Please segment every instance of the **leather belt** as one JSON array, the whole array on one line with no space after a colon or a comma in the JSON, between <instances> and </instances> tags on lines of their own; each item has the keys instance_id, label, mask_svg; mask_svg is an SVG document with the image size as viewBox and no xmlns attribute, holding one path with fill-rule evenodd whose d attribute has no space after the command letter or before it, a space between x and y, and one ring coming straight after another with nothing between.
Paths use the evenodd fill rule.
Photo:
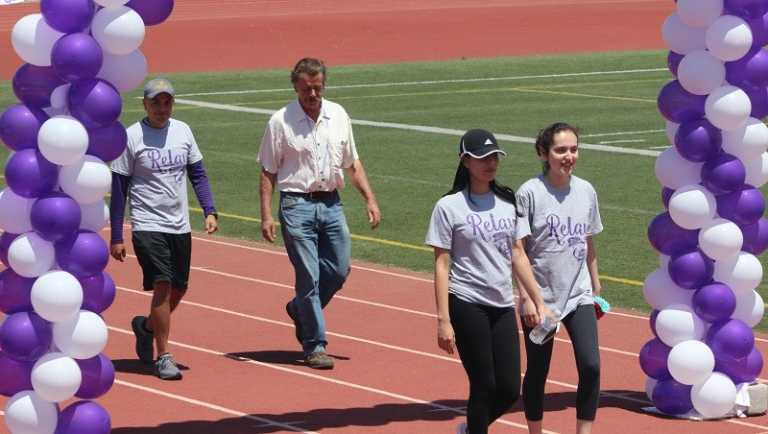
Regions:
<instances>
[{"instance_id":1,"label":"leather belt","mask_svg":"<svg viewBox=\"0 0 768 434\"><path fill-rule=\"evenodd\" d=\"M317 201L323 201L338 198L338 193L336 189L332 191L327 191L301 192L281 192L286 195L305 198L306 200Z\"/></svg>"}]
</instances>

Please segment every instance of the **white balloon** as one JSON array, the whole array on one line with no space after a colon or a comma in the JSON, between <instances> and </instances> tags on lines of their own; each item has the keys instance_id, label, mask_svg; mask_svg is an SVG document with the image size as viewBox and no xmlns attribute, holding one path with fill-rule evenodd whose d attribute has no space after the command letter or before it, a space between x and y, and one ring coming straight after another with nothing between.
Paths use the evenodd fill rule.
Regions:
<instances>
[{"instance_id":1,"label":"white balloon","mask_svg":"<svg viewBox=\"0 0 768 434\"><path fill-rule=\"evenodd\" d=\"M740 59L748 52L752 45L753 41L753 37L752 32L747 22L740 18L732 15L723 15L717 19L707 28L705 36L706 48L716 57L724 61L734 61Z\"/></svg>"},{"instance_id":2,"label":"white balloon","mask_svg":"<svg viewBox=\"0 0 768 434\"><path fill-rule=\"evenodd\" d=\"M12 434L54 434L58 421L58 411L55 404L46 401L33 391L27 390L13 395L6 404L5 409L5 421Z\"/></svg>"},{"instance_id":3,"label":"white balloon","mask_svg":"<svg viewBox=\"0 0 768 434\"><path fill-rule=\"evenodd\" d=\"M124 6L116 6L98 11L95 15L92 22L91 29L93 36L101 46L105 52L117 55L126 55L138 49L142 42L145 36L145 25L140 15L131 8Z\"/></svg>"},{"instance_id":4,"label":"white balloon","mask_svg":"<svg viewBox=\"0 0 768 434\"><path fill-rule=\"evenodd\" d=\"M50 271L37 278L31 288L31 301L36 313L50 322L57 322L72 318L80 311L83 299L82 287L77 278L65 271Z\"/></svg>"},{"instance_id":5,"label":"white balloon","mask_svg":"<svg viewBox=\"0 0 768 434\"><path fill-rule=\"evenodd\" d=\"M722 85L725 79L726 71L724 62L714 56L706 50L695 50L684 56L679 65L677 77L680 83L684 89L693 94L700 95L706 95Z\"/></svg>"},{"instance_id":6,"label":"white balloon","mask_svg":"<svg viewBox=\"0 0 768 434\"><path fill-rule=\"evenodd\" d=\"M101 317L95 313L88 311L82 310L74 318L53 324L53 340L56 345L62 352L71 357L77 359L86 359L94 357L100 353L106 345L108 333L106 325Z\"/></svg>"},{"instance_id":7,"label":"white balloon","mask_svg":"<svg viewBox=\"0 0 768 434\"><path fill-rule=\"evenodd\" d=\"M759 156L751 159L748 161L742 160L746 170L746 174L745 183L758 188L768 183L768 151Z\"/></svg>"},{"instance_id":8,"label":"white balloon","mask_svg":"<svg viewBox=\"0 0 768 434\"><path fill-rule=\"evenodd\" d=\"M745 125L750 116L751 108L751 102L747 94L742 89L730 85L726 85L713 90L707 97L705 101L705 117L715 126L723 130L732 130L737 129Z\"/></svg>"},{"instance_id":9,"label":"white balloon","mask_svg":"<svg viewBox=\"0 0 768 434\"><path fill-rule=\"evenodd\" d=\"M68 96L71 85L70 83L66 83L55 88L52 92L50 98L51 108L60 111L68 111Z\"/></svg>"},{"instance_id":10,"label":"white balloon","mask_svg":"<svg viewBox=\"0 0 768 434\"><path fill-rule=\"evenodd\" d=\"M736 297L736 307L734 312L731 316L731 318L743 321L751 327L755 327L762 319L764 315L765 305L760 293L753 291L740 294Z\"/></svg>"},{"instance_id":11,"label":"white balloon","mask_svg":"<svg viewBox=\"0 0 768 434\"><path fill-rule=\"evenodd\" d=\"M757 288L762 279L763 271L760 261L753 254L742 251L736 256L723 260L715 261L713 279L727 285L731 288L738 299L744 294Z\"/></svg>"},{"instance_id":12,"label":"white balloon","mask_svg":"<svg viewBox=\"0 0 768 434\"><path fill-rule=\"evenodd\" d=\"M95 2L96 3L107 8L113 8L125 5L130 0L94 0Z\"/></svg>"},{"instance_id":13,"label":"white balloon","mask_svg":"<svg viewBox=\"0 0 768 434\"><path fill-rule=\"evenodd\" d=\"M43 18L42 13L28 15L23 17L15 24L11 34L11 42L16 53L26 62L38 66L51 66L51 54L53 46L64 34L55 30L48 25Z\"/></svg>"},{"instance_id":14,"label":"white balloon","mask_svg":"<svg viewBox=\"0 0 768 434\"><path fill-rule=\"evenodd\" d=\"M691 305L693 296L695 291L684 289L675 284L670 277L666 265L649 274L644 283L643 292L645 299L654 309L661 310L673 305Z\"/></svg>"},{"instance_id":15,"label":"white balloon","mask_svg":"<svg viewBox=\"0 0 768 434\"><path fill-rule=\"evenodd\" d=\"M671 347L688 340L701 340L705 335L707 328L707 323L697 316L690 305L677 304L669 306L661 310L657 316L655 325L657 334L660 340Z\"/></svg>"},{"instance_id":16,"label":"white balloon","mask_svg":"<svg viewBox=\"0 0 768 434\"><path fill-rule=\"evenodd\" d=\"M82 373L76 361L61 352L52 352L44 355L34 364L31 374L31 382L36 393L45 400L51 402L61 402L73 397L81 385L82 379Z\"/></svg>"},{"instance_id":17,"label":"white balloon","mask_svg":"<svg viewBox=\"0 0 768 434\"><path fill-rule=\"evenodd\" d=\"M121 92L128 92L137 88L144 80L148 72L148 66L146 58L140 50L136 50L126 55L118 56L105 52L102 67L97 76L111 83Z\"/></svg>"},{"instance_id":18,"label":"white balloon","mask_svg":"<svg viewBox=\"0 0 768 434\"><path fill-rule=\"evenodd\" d=\"M701 183L701 170L704 163L694 163L687 160L680 155L673 145L662 152L657 158L655 164L655 175L661 184L674 190L687 185L696 184Z\"/></svg>"},{"instance_id":19,"label":"white balloon","mask_svg":"<svg viewBox=\"0 0 768 434\"><path fill-rule=\"evenodd\" d=\"M85 154L87 150L89 142L88 130L76 119L70 116L56 116L46 121L41 127L38 134L38 138L39 150L47 160L56 164L63 166L69 165L74 163L81 159Z\"/></svg>"},{"instance_id":20,"label":"white balloon","mask_svg":"<svg viewBox=\"0 0 768 434\"><path fill-rule=\"evenodd\" d=\"M713 219L716 214L716 198L703 185L696 184L682 187L676 190L669 202L668 210L673 221L678 225L686 229L698 229L709 223Z\"/></svg>"},{"instance_id":21,"label":"white balloon","mask_svg":"<svg viewBox=\"0 0 768 434\"><path fill-rule=\"evenodd\" d=\"M677 382L688 385L691 385L703 382L712 374L715 366L715 360L714 355L710 348L703 342L696 340L687 340L675 345L670 352L667 360L669 372Z\"/></svg>"},{"instance_id":22,"label":"white balloon","mask_svg":"<svg viewBox=\"0 0 768 434\"><path fill-rule=\"evenodd\" d=\"M651 377L647 377L646 379L645 386L645 391L647 396L650 401L652 401L652 397L653 391L655 388L658 382L659 381Z\"/></svg>"},{"instance_id":23,"label":"white balloon","mask_svg":"<svg viewBox=\"0 0 768 434\"><path fill-rule=\"evenodd\" d=\"M35 232L28 232L18 236L10 245L8 249L8 258L11 268L19 275L30 278L39 276L50 270L55 262L55 250L52 243L43 239Z\"/></svg>"},{"instance_id":24,"label":"white balloon","mask_svg":"<svg viewBox=\"0 0 768 434\"><path fill-rule=\"evenodd\" d=\"M745 163L757 157L768 149L768 127L759 119L749 117L743 126L735 129L722 132L722 147L724 151L737 157Z\"/></svg>"},{"instance_id":25,"label":"white balloon","mask_svg":"<svg viewBox=\"0 0 768 434\"><path fill-rule=\"evenodd\" d=\"M664 22L662 28L662 35L665 42L671 51L685 55L692 51L706 48L705 37L706 29L690 27L683 22L677 13L673 13Z\"/></svg>"},{"instance_id":26,"label":"white balloon","mask_svg":"<svg viewBox=\"0 0 768 434\"><path fill-rule=\"evenodd\" d=\"M675 138L677 131L679 128L680 124L667 120L665 120L666 124L665 132L670 144L672 144L675 142Z\"/></svg>"},{"instance_id":27,"label":"white balloon","mask_svg":"<svg viewBox=\"0 0 768 434\"><path fill-rule=\"evenodd\" d=\"M62 190L74 199L81 204L91 204L103 199L106 193L108 193L111 187L111 172L109 166L97 157L86 154L81 160L73 164L61 168L59 176L59 182Z\"/></svg>"},{"instance_id":28,"label":"white balloon","mask_svg":"<svg viewBox=\"0 0 768 434\"><path fill-rule=\"evenodd\" d=\"M712 221L704 225L699 233L699 245L702 251L710 258L716 260L723 260L737 255L741 250L743 242L743 235L739 226L729 220L720 218L717 218Z\"/></svg>"},{"instance_id":29,"label":"white balloon","mask_svg":"<svg viewBox=\"0 0 768 434\"><path fill-rule=\"evenodd\" d=\"M706 418L718 418L724 416L734 408L736 397L736 388L733 382L725 375L719 372L715 372L707 379L701 383L693 385L691 392L691 398L694 407L700 414Z\"/></svg>"},{"instance_id":30,"label":"white balloon","mask_svg":"<svg viewBox=\"0 0 768 434\"><path fill-rule=\"evenodd\" d=\"M723 13L723 0L677 0L677 12L681 20L688 26L696 28L705 28L711 25Z\"/></svg>"},{"instance_id":31,"label":"white balloon","mask_svg":"<svg viewBox=\"0 0 768 434\"><path fill-rule=\"evenodd\" d=\"M15 193L9 188L5 188L0 193L0 229L10 233L19 234L31 231L32 229L30 218L31 208L36 199L31 199L20 196Z\"/></svg>"},{"instance_id":32,"label":"white balloon","mask_svg":"<svg viewBox=\"0 0 768 434\"><path fill-rule=\"evenodd\" d=\"M98 232L108 224L109 220L109 206L103 201L97 201L90 204L80 204L81 212L81 220L80 229L90 230L96 232Z\"/></svg>"}]
</instances>

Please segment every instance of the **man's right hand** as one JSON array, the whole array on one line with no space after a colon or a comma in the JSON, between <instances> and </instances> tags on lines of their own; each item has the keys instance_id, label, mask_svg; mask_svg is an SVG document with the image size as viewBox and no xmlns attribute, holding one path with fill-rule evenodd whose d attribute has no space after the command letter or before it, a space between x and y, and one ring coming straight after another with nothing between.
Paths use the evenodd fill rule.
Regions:
<instances>
[{"instance_id":1,"label":"man's right hand","mask_svg":"<svg viewBox=\"0 0 768 434\"><path fill-rule=\"evenodd\" d=\"M263 238L272 243L274 243L276 239L277 235L276 224L270 216L269 218L262 220L262 234Z\"/></svg>"},{"instance_id":2,"label":"man's right hand","mask_svg":"<svg viewBox=\"0 0 768 434\"><path fill-rule=\"evenodd\" d=\"M110 251L112 257L123 263L127 253L124 243L115 243L111 244Z\"/></svg>"}]
</instances>

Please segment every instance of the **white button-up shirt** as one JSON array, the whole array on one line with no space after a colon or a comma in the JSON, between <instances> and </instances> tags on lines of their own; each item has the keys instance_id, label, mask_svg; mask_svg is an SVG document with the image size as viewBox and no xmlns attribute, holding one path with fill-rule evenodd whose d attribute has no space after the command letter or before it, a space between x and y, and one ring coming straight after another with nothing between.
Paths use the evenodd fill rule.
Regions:
<instances>
[{"instance_id":1,"label":"white button-up shirt","mask_svg":"<svg viewBox=\"0 0 768 434\"><path fill-rule=\"evenodd\" d=\"M342 106L329 100L323 99L320 113L316 122L307 115L297 100L273 114L269 121L262 140L257 160L267 172L277 175L277 186L280 191L297 192L330 191L344 187L343 169L351 167L358 157L349 116Z\"/></svg>"}]
</instances>

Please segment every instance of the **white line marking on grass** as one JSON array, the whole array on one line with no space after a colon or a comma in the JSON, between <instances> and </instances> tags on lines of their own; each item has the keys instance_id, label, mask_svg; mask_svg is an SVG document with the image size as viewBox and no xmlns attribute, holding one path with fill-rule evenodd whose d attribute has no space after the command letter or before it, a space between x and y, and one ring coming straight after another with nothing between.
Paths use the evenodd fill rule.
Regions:
<instances>
[{"instance_id":1,"label":"white line marking on grass","mask_svg":"<svg viewBox=\"0 0 768 434\"><path fill-rule=\"evenodd\" d=\"M325 88L330 90L337 89L373 88L386 87L411 86L441 84L468 83L502 81L511 81L531 79L576 77L610 75L632 74L641 73L667 71L667 68L652 68L648 69L617 70L607 71L598 71L574 73L531 75L480 78L458 79L433 80L398 82L370 83L343 85L331 85ZM179 94L176 97L205 96L232 95L265 93L284 92L291 92L295 91L289 87L283 88L228 91L206 92Z\"/></svg>"},{"instance_id":2,"label":"white line marking on grass","mask_svg":"<svg viewBox=\"0 0 768 434\"><path fill-rule=\"evenodd\" d=\"M352 124L381 128L385 128L447 135L460 137L466 132L463 130L388 122L383 122L364 120L352 120ZM251 113L271 116L276 110L260 108L254 108L192 100L178 98L174 101L178 104L183 104L220 110L239 112ZM580 146L583 149L614 153L625 154L649 156L656 157L660 152L641 149L622 148L596 144L581 143ZM496 138L507 142L531 144L535 143L535 139L526 137L517 136L506 134L495 134Z\"/></svg>"},{"instance_id":3,"label":"white line marking on grass","mask_svg":"<svg viewBox=\"0 0 768 434\"><path fill-rule=\"evenodd\" d=\"M603 145L607 144L626 143L636 143L645 142L645 140L643 139L619 139L621 140L603 141L597 143Z\"/></svg>"},{"instance_id":4,"label":"white line marking on grass","mask_svg":"<svg viewBox=\"0 0 768 434\"><path fill-rule=\"evenodd\" d=\"M651 147L648 149L656 150L654 149L665 150L671 146L669 145L666 145L662 146L657 146Z\"/></svg>"},{"instance_id":5,"label":"white line marking on grass","mask_svg":"<svg viewBox=\"0 0 768 434\"><path fill-rule=\"evenodd\" d=\"M225 407L176 394L170 393L117 379L114 383L127 387L179 401L216 411L233 416L258 422L263 426L268 427L279 427L294 432L298 432L306 434L320 434L314 431L309 431L293 425L279 422L230 409ZM109 327L109 329L122 333L129 333L125 330Z\"/></svg>"},{"instance_id":6,"label":"white line marking on grass","mask_svg":"<svg viewBox=\"0 0 768 434\"><path fill-rule=\"evenodd\" d=\"M630 131L626 131L606 133L582 134L579 136L580 138L589 137L593 137L616 136L624 135L645 134L663 132L666 130L662 129L657 129L655 130L648 130Z\"/></svg>"}]
</instances>

